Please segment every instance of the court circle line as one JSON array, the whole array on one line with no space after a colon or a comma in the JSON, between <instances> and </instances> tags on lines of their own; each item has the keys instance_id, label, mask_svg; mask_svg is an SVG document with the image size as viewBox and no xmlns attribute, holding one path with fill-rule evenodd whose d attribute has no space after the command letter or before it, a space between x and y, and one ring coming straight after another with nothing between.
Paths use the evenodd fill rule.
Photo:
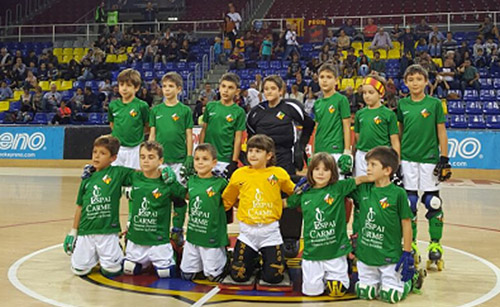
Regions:
<instances>
[{"instance_id":1,"label":"court circle line","mask_svg":"<svg viewBox=\"0 0 500 307\"><path fill-rule=\"evenodd\" d=\"M58 244L38 250L19 259L9 267L8 274L8 278L12 285L20 291L33 298L40 301L54 306L67 307L74 307L73 305L62 303L44 296L30 289L21 283L17 276L17 271L22 264L31 258L43 253L57 248L61 248L63 244ZM496 277L496 284L490 291L478 298L470 302L460 305L460 307L470 307L479 305L488 301L496 296L500 293L500 270L497 266L485 259L462 250L442 245L444 249L450 250L474 259L485 265L492 270ZM418 241L422 243L428 243L423 241Z\"/></svg>"}]
</instances>

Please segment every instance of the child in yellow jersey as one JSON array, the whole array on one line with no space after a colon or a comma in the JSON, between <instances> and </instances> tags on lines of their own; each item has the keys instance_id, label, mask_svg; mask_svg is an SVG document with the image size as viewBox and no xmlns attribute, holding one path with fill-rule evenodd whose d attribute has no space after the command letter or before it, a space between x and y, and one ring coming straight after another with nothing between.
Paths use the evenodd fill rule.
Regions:
<instances>
[{"instance_id":1,"label":"child in yellow jersey","mask_svg":"<svg viewBox=\"0 0 500 307\"><path fill-rule=\"evenodd\" d=\"M236 243L230 267L230 276L236 282L247 282L252 276L259 259L259 251L262 255L263 262L261 278L265 282L275 284L282 282L284 278L285 268L285 262L282 248L283 240L281 236L278 222L282 214L283 206L281 195L282 191L288 195L292 194L295 186L287 172L283 168L273 166L275 162L274 142L270 137L258 134L250 138L247 144L247 157L250 165L240 168L234 172L226 189L222 194L225 210L229 209L239 200L237 216L240 222L240 234Z\"/></svg>"}]
</instances>

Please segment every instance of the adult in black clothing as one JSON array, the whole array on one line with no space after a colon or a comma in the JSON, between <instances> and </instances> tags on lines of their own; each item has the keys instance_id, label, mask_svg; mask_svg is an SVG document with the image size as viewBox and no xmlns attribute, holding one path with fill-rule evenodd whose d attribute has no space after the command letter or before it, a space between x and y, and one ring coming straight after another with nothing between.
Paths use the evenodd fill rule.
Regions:
<instances>
[{"instance_id":1,"label":"adult in black clothing","mask_svg":"<svg viewBox=\"0 0 500 307\"><path fill-rule=\"evenodd\" d=\"M272 75L264 79L263 86L264 90L264 94L267 100L259 104L250 110L247 117L247 133L249 138L256 134L264 134L272 138L275 143L276 149L277 166L284 168L297 182L296 169L301 170L304 164L305 148L314 129L315 123L303 109L301 105L295 100L291 99L281 99L283 91L286 87L286 85L280 76ZM290 257L295 257L298 252L298 241L300 237L302 225L302 214L296 210L284 209L280 224L281 233L284 239L284 243L285 256ZM296 125L302 126L302 130L299 137L296 129Z\"/></svg>"}]
</instances>

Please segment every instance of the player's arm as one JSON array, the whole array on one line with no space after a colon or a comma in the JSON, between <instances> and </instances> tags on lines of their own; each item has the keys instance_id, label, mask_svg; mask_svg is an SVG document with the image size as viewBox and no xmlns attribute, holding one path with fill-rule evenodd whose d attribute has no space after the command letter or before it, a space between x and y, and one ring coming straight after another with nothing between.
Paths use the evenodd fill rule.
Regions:
<instances>
[{"instance_id":1,"label":"player's arm","mask_svg":"<svg viewBox=\"0 0 500 307\"><path fill-rule=\"evenodd\" d=\"M109 124L112 131L114 128L114 122L109 122Z\"/></svg>"},{"instance_id":2,"label":"player's arm","mask_svg":"<svg viewBox=\"0 0 500 307\"><path fill-rule=\"evenodd\" d=\"M72 229L78 230L81 218L81 214L82 206L78 205L76 207L73 223Z\"/></svg>"},{"instance_id":3,"label":"player's arm","mask_svg":"<svg viewBox=\"0 0 500 307\"><path fill-rule=\"evenodd\" d=\"M443 123L438 123L437 126L437 132L439 141L440 151L440 155L446 157L448 157L448 139L445 124Z\"/></svg>"},{"instance_id":4,"label":"player's arm","mask_svg":"<svg viewBox=\"0 0 500 307\"><path fill-rule=\"evenodd\" d=\"M398 122L399 132L399 139L401 142L403 133L404 127L404 126L403 122Z\"/></svg>"},{"instance_id":5,"label":"player's arm","mask_svg":"<svg viewBox=\"0 0 500 307\"><path fill-rule=\"evenodd\" d=\"M225 211L229 210L231 207L235 205L238 199L239 194L239 190L238 186L240 186L232 179L235 177L232 177L228 185L222 194L222 198L224 206Z\"/></svg>"},{"instance_id":6,"label":"player's arm","mask_svg":"<svg viewBox=\"0 0 500 307\"><path fill-rule=\"evenodd\" d=\"M355 180L355 184L358 185L362 184L363 183L374 182L371 180L369 180L369 177L365 175L363 176L358 176L354 178Z\"/></svg>"},{"instance_id":7,"label":"player's arm","mask_svg":"<svg viewBox=\"0 0 500 307\"><path fill-rule=\"evenodd\" d=\"M188 156L192 156L193 148L193 142L192 129L190 128L188 129L186 129L186 144L187 154Z\"/></svg>"},{"instance_id":8,"label":"player's arm","mask_svg":"<svg viewBox=\"0 0 500 307\"><path fill-rule=\"evenodd\" d=\"M240 150L241 152L242 135L243 131L237 131L236 130L234 139L233 152L232 161L237 161L239 160Z\"/></svg>"},{"instance_id":9,"label":"player's arm","mask_svg":"<svg viewBox=\"0 0 500 307\"><path fill-rule=\"evenodd\" d=\"M150 127L149 137L148 140L151 141L155 141L156 139L156 127Z\"/></svg>"},{"instance_id":10,"label":"player's arm","mask_svg":"<svg viewBox=\"0 0 500 307\"><path fill-rule=\"evenodd\" d=\"M199 137L199 144L204 143L206 130L207 128L207 123L203 123L201 131Z\"/></svg>"},{"instance_id":11,"label":"player's arm","mask_svg":"<svg viewBox=\"0 0 500 307\"><path fill-rule=\"evenodd\" d=\"M401 157L400 150L401 148L399 134L393 134L391 135L390 136L391 146L397 153L399 157Z\"/></svg>"},{"instance_id":12,"label":"player's arm","mask_svg":"<svg viewBox=\"0 0 500 307\"><path fill-rule=\"evenodd\" d=\"M355 154L356 150L356 145L359 140L360 133L359 135L359 133L355 133L354 137L354 141L352 145L352 151L353 155Z\"/></svg>"},{"instance_id":13,"label":"player's arm","mask_svg":"<svg viewBox=\"0 0 500 307\"><path fill-rule=\"evenodd\" d=\"M149 133L150 133L150 129L149 124L147 121L144 125L144 133L145 135Z\"/></svg>"},{"instance_id":14,"label":"player's arm","mask_svg":"<svg viewBox=\"0 0 500 307\"><path fill-rule=\"evenodd\" d=\"M412 250L411 246L412 240L412 231L411 220L410 218L406 218L401 220L403 236L403 250L407 252L411 252Z\"/></svg>"},{"instance_id":15,"label":"player's arm","mask_svg":"<svg viewBox=\"0 0 500 307\"><path fill-rule=\"evenodd\" d=\"M344 150L351 150L351 134L350 130L351 126L351 121L350 117L348 118L346 118L342 119L343 130L344 138Z\"/></svg>"},{"instance_id":16,"label":"player's arm","mask_svg":"<svg viewBox=\"0 0 500 307\"><path fill-rule=\"evenodd\" d=\"M302 194L294 194L289 197L285 199L283 199L283 204L285 208L295 208L300 207L301 203L301 198Z\"/></svg>"},{"instance_id":17,"label":"player's arm","mask_svg":"<svg viewBox=\"0 0 500 307\"><path fill-rule=\"evenodd\" d=\"M81 205L77 205L77 206L74 217L72 228L65 238L63 245L63 248L66 254L71 255L73 252L75 247L78 230L81 218L81 213L82 207Z\"/></svg>"}]
</instances>

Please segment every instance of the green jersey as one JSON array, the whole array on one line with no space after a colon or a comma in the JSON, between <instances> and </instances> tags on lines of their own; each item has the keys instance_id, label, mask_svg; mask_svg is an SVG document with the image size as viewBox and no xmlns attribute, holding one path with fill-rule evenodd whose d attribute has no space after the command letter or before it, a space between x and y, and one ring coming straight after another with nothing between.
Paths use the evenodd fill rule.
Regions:
<instances>
[{"instance_id":1,"label":"green jersey","mask_svg":"<svg viewBox=\"0 0 500 307\"><path fill-rule=\"evenodd\" d=\"M364 108L358 111L355 116L354 132L359 134L359 139L356 145L356 149L366 152L377 146L391 146L390 135L398 135L398 130L396 114L385 106L381 106L375 109Z\"/></svg>"},{"instance_id":2,"label":"green jersey","mask_svg":"<svg viewBox=\"0 0 500 307\"><path fill-rule=\"evenodd\" d=\"M105 234L120 233L119 209L121 194L121 187L129 184L129 176L135 171L131 169L119 166L110 166L102 170L97 171L88 178L81 181L76 203L77 205L81 206L81 216L78 231L78 235Z\"/></svg>"},{"instance_id":3,"label":"green jersey","mask_svg":"<svg viewBox=\"0 0 500 307\"><path fill-rule=\"evenodd\" d=\"M317 261L334 259L345 255L352 251L352 248L347 235L347 229L346 214L344 202L345 197L356 189L355 179L337 181L337 183L318 189L313 188L300 195L293 195L288 198L288 206L291 208L301 206L304 222L304 246L303 259Z\"/></svg>"},{"instance_id":4,"label":"green jersey","mask_svg":"<svg viewBox=\"0 0 500 307\"><path fill-rule=\"evenodd\" d=\"M220 177L200 178L197 176L191 176L188 182L189 204L189 209L188 213L189 217L186 238L187 241L195 245L209 248L222 247L228 245L227 226L225 211L221 196L227 184L226 180Z\"/></svg>"},{"instance_id":5,"label":"green jersey","mask_svg":"<svg viewBox=\"0 0 500 307\"><path fill-rule=\"evenodd\" d=\"M445 123L446 121L441 101L436 98L426 95L423 100L416 102L412 101L410 97L399 100L397 111L397 117L399 122L403 123L402 139L401 144L401 156L402 160L413 162L436 164L439 160L439 141L437 131L437 124Z\"/></svg>"},{"instance_id":6,"label":"green jersey","mask_svg":"<svg viewBox=\"0 0 500 307\"><path fill-rule=\"evenodd\" d=\"M208 125L205 134L205 142L211 144L216 148L218 161L230 163L231 162L234 148L234 140L236 131L244 131L246 127L245 124L245 119L246 115L243 109L235 103L229 106L224 105L219 101L214 101L207 104L203 117L203 121Z\"/></svg>"},{"instance_id":7,"label":"green jersey","mask_svg":"<svg viewBox=\"0 0 500 307\"><path fill-rule=\"evenodd\" d=\"M401 220L412 218L412 213L410 208L405 190L391 183L385 187L377 187L372 183L360 184L357 189L351 195L359 209L359 230L358 234L356 256L364 263L371 266L379 266L397 263L401 256L402 252L402 227Z\"/></svg>"},{"instance_id":8,"label":"green jersey","mask_svg":"<svg viewBox=\"0 0 500 307\"><path fill-rule=\"evenodd\" d=\"M350 106L346 97L337 92L330 97L317 100L314 104L314 108L315 120L317 124L315 137L314 152L343 153L344 149L344 133L342 120L345 119L350 118Z\"/></svg>"},{"instance_id":9,"label":"green jersey","mask_svg":"<svg viewBox=\"0 0 500 307\"><path fill-rule=\"evenodd\" d=\"M131 188L129 206L130 225L126 238L137 244L150 246L155 245L165 244L169 242L169 234L171 214L171 208L172 198L174 197L183 199L186 194L186 189L176 182L169 184L164 183L161 177L155 178L146 178L142 172L134 172L131 177Z\"/></svg>"},{"instance_id":10,"label":"green jersey","mask_svg":"<svg viewBox=\"0 0 500 307\"><path fill-rule=\"evenodd\" d=\"M108 113L108 120L114 124L112 132L112 135L119 139L121 145L127 147L135 147L144 141L144 128L148 122L149 112L149 107L147 103L135 97L130 103L123 103L120 99L114 100L109 104Z\"/></svg>"},{"instance_id":11,"label":"green jersey","mask_svg":"<svg viewBox=\"0 0 500 307\"><path fill-rule=\"evenodd\" d=\"M179 102L173 106L168 106L164 103L156 106L150 111L150 126L156 128L156 141L162 145L165 150L164 153L164 159L165 163L183 163L187 155L186 138L186 129L193 129L193 121L191 109L187 106Z\"/></svg>"}]
</instances>

